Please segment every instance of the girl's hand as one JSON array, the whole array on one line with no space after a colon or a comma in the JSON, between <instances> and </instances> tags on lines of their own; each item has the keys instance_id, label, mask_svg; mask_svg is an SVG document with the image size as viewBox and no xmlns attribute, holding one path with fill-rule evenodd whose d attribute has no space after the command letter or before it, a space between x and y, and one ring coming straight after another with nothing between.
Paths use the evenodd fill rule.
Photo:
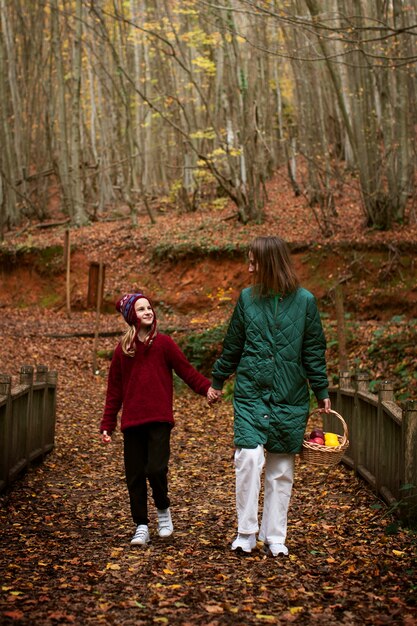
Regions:
<instances>
[{"instance_id":1,"label":"girl's hand","mask_svg":"<svg viewBox=\"0 0 417 626\"><path fill-rule=\"evenodd\" d=\"M207 393L207 397L208 401L210 404L215 402L221 398L222 394L221 390L217 390L210 387Z\"/></svg>"},{"instance_id":2,"label":"girl's hand","mask_svg":"<svg viewBox=\"0 0 417 626\"><path fill-rule=\"evenodd\" d=\"M111 442L112 441L111 437L108 433L107 431L103 431L101 435L101 439L102 443L107 444Z\"/></svg>"}]
</instances>

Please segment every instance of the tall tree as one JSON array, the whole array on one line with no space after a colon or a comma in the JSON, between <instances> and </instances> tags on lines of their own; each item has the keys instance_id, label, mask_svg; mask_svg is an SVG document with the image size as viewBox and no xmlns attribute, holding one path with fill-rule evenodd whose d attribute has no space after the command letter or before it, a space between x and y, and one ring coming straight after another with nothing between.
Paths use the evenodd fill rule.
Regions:
<instances>
[{"instance_id":1,"label":"tall tree","mask_svg":"<svg viewBox=\"0 0 417 626\"><path fill-rule=\"evenodd\" d=\"M72 182L70 175L71 164L70 160L67 118L66 89L65 71L63 60L63 44L61 38L61 33L59 19L59 9L58 0L51 0L51 39L54 62L54 68L55 76L51 75L48 82L49 87L48 91L51 95L55 88L56 96L56 106L57 124L55 124L54 117L55 110L53 98L50 98L49 103L50 111L49 116L50 122L54 127L50 129L54 134L56 145L57 145L56 156L58 175L62 191L63 205L64 211L70 215L75 215Z\"/></svg>"},{"instance_id":2,"label":"tall tree","mask_svg":"<svg viewBox=\"0 0 417 626\"><path fill-rule=\"evenodd\" d=\"M75 10L72 49L72 69L71 92L71 138L70 147L71 169L71 178L73 198L73 219L76 225L80 225L85 224L88 220L84 202L83 191L82 161L81 148L81 126L82 122L81 105L82 52L83 14L83 4L82 0L75 0Z\"/></svg>"}]
</instances>

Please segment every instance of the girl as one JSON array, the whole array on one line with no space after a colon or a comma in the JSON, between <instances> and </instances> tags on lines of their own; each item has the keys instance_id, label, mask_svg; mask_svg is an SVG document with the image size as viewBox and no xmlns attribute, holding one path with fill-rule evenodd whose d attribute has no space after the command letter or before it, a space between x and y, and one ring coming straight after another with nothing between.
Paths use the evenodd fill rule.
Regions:
<instances>
[{"instance_id":1,"label":"girl","mask_svg":"<svg viewBox=\"0 0 417 626\"><path fill-rule=\"evenodd\" d=\"M258 530L258 504L262 469L265 464L265 486L263 513L259 536L267 553L272 556L287 555L286 541L288 508L293 484L295 454L301 449L309 408L309 383L322 409L328 413L330 409L325 357L326 344L316 303L312 294L299 286L285 242L277 237L257 237L251 244L249 252L249 271L253 278L253 286L242 291L235 309L224 341L222 354L213 367L212 391L220 398L223 382L236 371L234 398L234 420L236 499L238 523L238 534L231 549L250 553L256 544L256 534Z\"/></svg>"},{"instance_id":2,"label":"girl","mask_svg":"<svg viewBox=\"0 0 417 626\"><path fill-rule=\"evenodd\" d=\"M173 370L198 394L207 395L211 401L216 399L216 394L209 392L210 381L194 369L176 344L169 336L157 333L156 315L150 300L142 293L124 295L116 304L116 309L121 312L129 328L115 350L109 372L105 407L100 426L103 443L109 443L117 422L117 415L122 405L121 428L124 438L124 463L132 517L137 527L131 544L145 546L150 540L147 504L147 479L150 485L154 502L157 508L159 537L168 537L173 533L167 477L170 452L170 433L174 424L173 411Z\"/></svg>"}]
</instances>

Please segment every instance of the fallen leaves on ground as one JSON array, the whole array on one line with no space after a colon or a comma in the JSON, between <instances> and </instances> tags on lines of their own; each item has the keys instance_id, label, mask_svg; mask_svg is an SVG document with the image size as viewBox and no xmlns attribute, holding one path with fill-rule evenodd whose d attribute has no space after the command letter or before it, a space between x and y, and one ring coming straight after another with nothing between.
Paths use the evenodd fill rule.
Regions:
<instances>
[{"instance_id":1,"label":"fallen leaves on ground","mask_svg":"<svg viewBox=\"0 0 417 626\"><path fill-rule=\"evenodd\" d=\"M117 433L112 444L106 447L99 442L98 425L104 401L108 361L99 361L99 375L91 373L92 337L62 339L46 336L61 331L68 325L65 316L55 313L35 318L33 312L14 310L0 320L3 353L2 372L16 376L20 365L42 363L59 372L56 447L43 463L33 467L1 497L0 587L0 623L45 626L60 624L101 624L135 626L154 624L201 626L284 624L289 623L339 625L415 624L417 619L416 594L416 535L402 528L394 536L385 532L391 520L385 508L373 510L376 499L369 487L342 464L330 469L297 463L295 484L289 518L288 536L289 558L274 559L264 556L260 544L251 556L241 559L229 549L236 532L231 405L224 402L209 408L204 399L187 392L175 398L176 427L173 432L170 471L170 490L175 531L173 539L162 541L156 534L156 513L150 502L152 543L145 549L129 546L133 531L124 479L121 434ZM68 324L73 328L92 330L95 317L76 313ZM114 338L100 338L100 349L112 349Z\"/></svg>"}]
</instances>

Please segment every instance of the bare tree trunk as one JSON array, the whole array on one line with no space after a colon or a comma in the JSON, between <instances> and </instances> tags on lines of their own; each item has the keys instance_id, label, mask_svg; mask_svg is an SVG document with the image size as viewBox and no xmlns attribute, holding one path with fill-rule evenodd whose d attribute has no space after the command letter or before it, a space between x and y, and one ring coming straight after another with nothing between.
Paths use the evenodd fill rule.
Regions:
<instances>
[{"instance_id":1,"label":"bare tree trunk","mask_svg":"<svg viewBox=\"0 0 417 626\"><path fill-rule=\"evenodd\" d=\"M396 199L394 210L394 217L398 220L402 220L404 216L404 212L413 186L414 175L413 174L413 165L411 159L411 141L414 131L407 103L412 102L408 88L408 68L399 67L395 75L396 80L395 93L394 117L397 126L396 139L398 166L397 176L394 178L397 184L394 193L390 194L391 197ZM397 30L404 29L412 25L407 23L407 17L401 0L393 0L393 18L394 26ZM406 57L412 54L411 46L407 43L404 52ZM397 36L395 39L396 48L401 50L402 44Z\"/></svg>"},{"instance_id":2,"label":"bare tree trunk","mask_svg":"<svg viewBox=\"0 0 417 626\"><path fill-rule=\"evenodd\" d=\"M81 87L82 55L83 7L82 0L76 0L75 9L75 16L72 64L72 80L71 109L71 147L70 151L71 159L71 177L73 200L73 217L75 224L80 225L87 223L87 217L84 204L82 178L81 141Z\"/></svg>"},{"instance_id":3,"label":"bare tree trunk","mask_svg":"<svg viewBox=\"0 0 417 626\"><path fill-rule=\"evenodd\" d=\"M95 144L97 171L97 210L100 215L106 206L115 201L114 182L112 175L113 169L110 164L117 153L114 148L115 143L113 134L112 111L115 104L112 98L104 96L111 91L111 81L106 66L112 61L108 57L108 48L103 37L95 36L91 42L91 48L88 48L88 58L91 64L91 75L95 82L90 85L92 105L97 110L96 123L97 132L95 136ZM96 15L92 14L89 21L91 28L96 29L100 27L100 22L94 19ZM100 14L102 0L95 0L95 7L98 14Z\"/></svg>"},{"instance_id":4,"label":"bare tree trunk","mask_svg":"<svg viewBox=\"0 0 417 626\"><path fill-rule=\"evenodd\" d=\"M21 178L25 168L23 163L22 136L23 127L22 116L22 108L21 99L19 91L19 83L17 79L16 57L12 22L9 18L8 11L5 0L0 0L0 5L1 27L5 48L7 52L8 81L11 97L13 128L14 150L16 162L16 180Z\"/></svg>"},{"instance_id":5,"label":"bare tree trunk","mask_svg":"<svg viewBox=\"0 0 417 626\"><path fill-rule=\"evenodd\" d=\"M0 206L0 224L2 234L6 225L10 225L16 221L18 216L16 202L17 201L14 183L16 179L16 160L13 146L14 146L12 131L9 123L10 115L8 108L9 97L8 84L6 77L6 63L3 36L0 30L0 140L2 147L0 151L0 169L2 196Z\"/></svg>"},{"instance_id":6,"label":"bare tree trunk","mask_svg":"<svg viewBox=\"0 0 417 626\"><path fill-rule=\"evenodd\" d=\"M52 103L52 92L56 87L57 104L58 128L54 134L57 142L57 160L59 176L63 194L63 205L64 211L72 218L75 212L70 174L70 163L68 143L66 101L65 75L62 57L62 43L60 35L59 14L58 0L51 0L51 17L52 45L55 63L56 81L53 85L51 76L49 80L49 103Z\"/></svg>"}]
</instances>

